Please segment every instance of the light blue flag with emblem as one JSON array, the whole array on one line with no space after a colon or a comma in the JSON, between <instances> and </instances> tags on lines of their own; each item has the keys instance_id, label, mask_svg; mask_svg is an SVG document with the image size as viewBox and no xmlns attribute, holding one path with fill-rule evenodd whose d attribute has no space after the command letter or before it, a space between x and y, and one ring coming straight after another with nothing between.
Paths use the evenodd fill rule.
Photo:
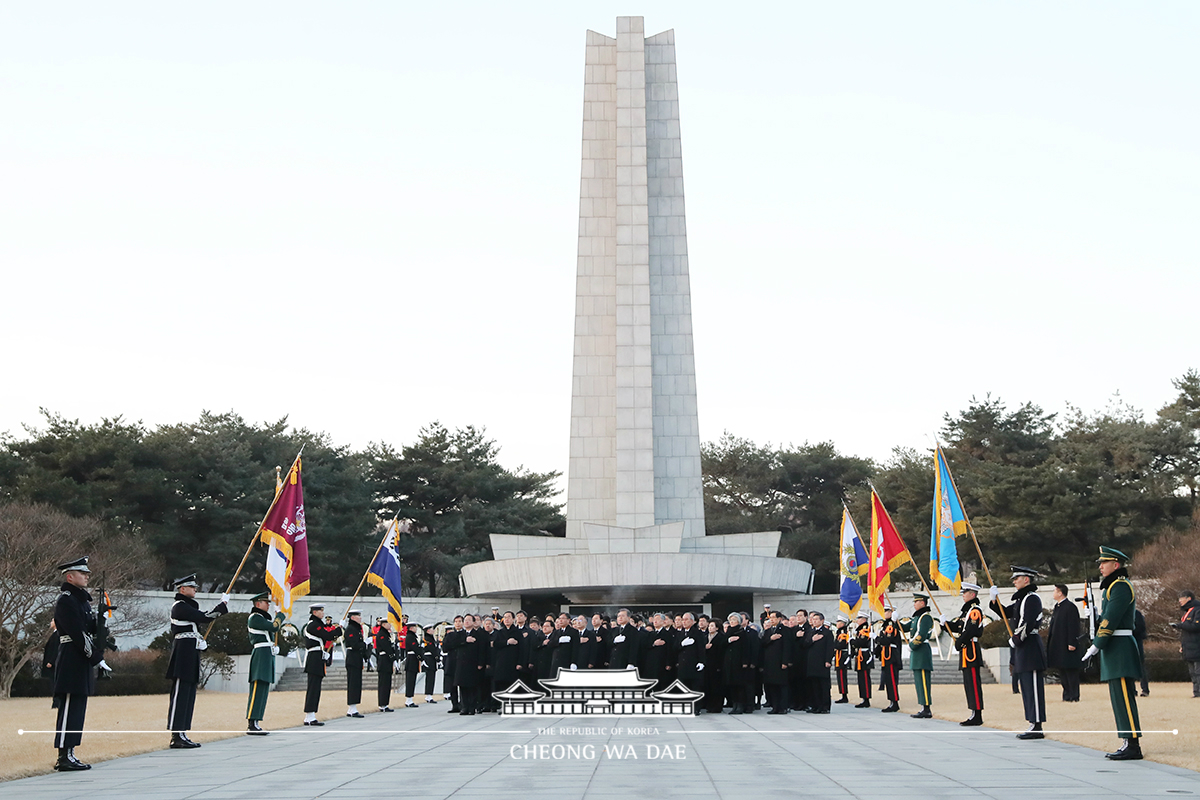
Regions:
<instances>
[{"instance_id":1,"label":"light blue flag with emblem","mask_svg":"<svg viewBox=\"0 0 1200 800\"><path fill-rule=\"evenodd\" d=\"M960 592L962 578L955 537L967 533L969 524L943 452L938 445L935 454L935 487L931 530L930 577L941 590L956 594Z\"/></svg>"},{"instance_id":2,"label":"light blue flag with emblem","mask_svg":"<svg viewBox=\"0 0 1200 800\"><path fill-rule=\"evenodd\" d=\"M868 557L849 512L844 505L840 544L840 561L841 587L839 595L839 610L853 620L861 604L863 595L860 577L868 572Z\"/></svg>"},{"instance_id":3,"label":"light blue flag with emblem","mask_svg":"<svg viewBox=\"0 0 1200 800\"><path fill-rule=\"evenodd\" d=\"M389 526L382 543L367 573L367 581L372 585L379 588L388 605L388 618L393 630L403 635L402 620L402 590L400 557L398 551L398 539L401 532L400 520L397 516Z\"/></svg>"}]
</instances>

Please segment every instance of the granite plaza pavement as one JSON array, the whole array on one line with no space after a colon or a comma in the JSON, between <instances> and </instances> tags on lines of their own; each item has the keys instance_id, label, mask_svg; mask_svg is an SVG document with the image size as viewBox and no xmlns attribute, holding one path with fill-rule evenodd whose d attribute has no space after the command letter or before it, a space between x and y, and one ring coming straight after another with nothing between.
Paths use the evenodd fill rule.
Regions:
<instances>
[{"instance_id":1,"label":"granite plaza pavement","mask_svg":"<svg viewBox=\"0 0 1200 800\"><path fill-rule=\"evenodd\" d=\"M960 728L953 723L858 711L837 706L830 716L706 715L697 718L449 716L441 704L354 719L336 718L322 728L293 728L262 737L242 737L209 743L195 751L159 751L100 763L88 772L44 775L0 784L0 797L28 800L87 797L91 800L326 798L330 800L401 797L411 800L532 800L632 800L639 797L670 798L953 798L1152 798L1200 796L1200 773L1147 761L1124 763L1107 762L1099 751L1052 741L1019 742L1011 732ZM590 756L560 759L521 758L527 745L593 747ZM684 759L647 758L650 745L682 753ZM626 750L632 744L639 759L605 757L605 748ZM657 733L613 733L613 728L655 728ZM604 729L603 733L561 732L565 729ZM1153 750L1155 737L1171 734L1149 734L1146 747Z\"/></svg>"}]
</instances>

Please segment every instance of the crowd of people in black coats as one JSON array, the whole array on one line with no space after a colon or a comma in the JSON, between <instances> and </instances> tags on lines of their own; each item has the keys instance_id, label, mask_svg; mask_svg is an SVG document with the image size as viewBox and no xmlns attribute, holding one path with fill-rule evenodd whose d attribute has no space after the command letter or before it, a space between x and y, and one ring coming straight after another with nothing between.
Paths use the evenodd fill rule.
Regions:
<instances>
[{"instance_id":1,"label":"crowd of people in black coats","mask_svg":"<svg viewBox=\"0 0 1200 800\"><path fill-rule=\"evenodd\" d=\"M559 670L617 669L638 668L640 676L658 681L653 691L663 691L677 679L690 690L704 693L704 700L696 705L696 713L752 713L766 704L774 715L797 711L829 713L831 698L831 666L835 663L836 633L819 612L766 612L755 622L745 613L733 613L723 620L687 613L655 613L645 617L622 609L612 618L604 614L528 616L522 611L506 612L498 617L459 615L442 639L445 681L444 694L453 703L448 712L469 715L499 711L500 705L491 695L508 689L519 679L531 690L542 691L538 681L556 676Z\"/></svg>"}]
</instances>

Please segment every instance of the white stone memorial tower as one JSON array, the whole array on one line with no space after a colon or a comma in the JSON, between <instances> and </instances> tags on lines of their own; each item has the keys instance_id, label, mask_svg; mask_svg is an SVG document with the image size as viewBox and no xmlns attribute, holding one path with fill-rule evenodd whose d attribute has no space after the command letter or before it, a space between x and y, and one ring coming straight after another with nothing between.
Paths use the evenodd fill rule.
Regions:
<instances>
[{"instance_id":1,"label":"white stone memorial tower","mask_svg":"<svg viewBox=\"0 0 1200 800\"><path fill-rule=\"evenodd\" d=\"M645 38L642 17L618 17L615 38L588 30L585 51L584 98L566 539L492 534L494 560L463 568L464 587L470 595L565 595L571 603L636 602L697 602L710 593L793 592L807 589L812 566L805 562L776 558L780 534L776 531L707 537L705 528L685 216L679 105L673 30Z\"/></svg>"}]
</instances>

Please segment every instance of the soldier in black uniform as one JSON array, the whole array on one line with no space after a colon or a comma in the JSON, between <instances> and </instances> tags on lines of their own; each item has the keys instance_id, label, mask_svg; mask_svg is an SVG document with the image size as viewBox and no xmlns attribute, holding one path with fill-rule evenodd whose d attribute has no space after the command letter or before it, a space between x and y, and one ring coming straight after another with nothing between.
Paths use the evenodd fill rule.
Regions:
<instances>
[{"instance_id":1,"label":"soldier in black uniform","mask_svg":"<svg viewBox=\"0 0 1200 800\"><path fill-rule=\"evenodd\" d=\"M981 586L964 581L961 585L963 601L959 616L953 620L947 620L944 614L940 617L943 627L951 633L960 656L960 665L968 709L972 712L970 717L959 725L967 727L982 725L983 696L981 680L981 651L978 640L986 624L978 597Z\"/></svg>"},{"instance_id":2,"label":"soldier in black uniform","mask_svg":"<svg viewBox=\"0 0 1200 800\"><path fill-rule=\"evenodd\" d=\"M1012 603L1004 607L999 601L998 587L991 587L991 606L997 613L1005 615L1012 626L1013 635L1009 642L1013 652L1013 670L1018 679L1026 717L1031 727L1025 732L1018 735L1019 739L1043 739L1042 723L1046 721L1044 686L1044 673L1046 666L1046 656L1044 644L1038 632L1043 620L1043 607L1034 580L1041 575L1031 568L1012 566L1012 579L1017 590L1012 597Z\"/></svg>"},{"instance_id":3,"label":"soldier in black uniform","mask_svg":"<svg viewBox=\"0 0 1200 800\"><path fill-rule=\"evenodd\" d=\"M347 613L347 619L344 630L343 641L346 652L345 665L347 673L347 717L364 718L357 708L362 696L362 677L364 666L368 658L368 647L361 619L361 609L350 609Z\"/></svg>"},{"instance_id":4,"label":"soldier in black uniform","mask_svg":"<svg viewBox=\"0 0 1200 800\"><path fill-rule=\"evenodd\" d=\"M899 712L899 673L902 667L902 651L903 635L898 622L892 619L892 609L889 603L885 608L885 616L879 633L876 638L876 646L875 651L881 671L881 684L890 703L881 712L890 713Z\"/></svg>"},{"instance_id":5,"label":"soldier in black uniform","mask_svg":"<svg viewBox=\"0 0 1200 800\"><path fill-rule=\"evenodd\" d=\"M390 621L386 617L381 620L374 638L374 647L376 654L378 677L377 691L378 695L378 705L381 712L391 713L390 702L395 663L401 656L401 652L391 629Z\"/></svg>"},{"instance_id":6,"label":"soldier in black uniform","mask_svg":"<svg viewBox=\"0 0 1200 800\"><path fill-rule=\"evenodd\" d=\"M59 755L54 769L58 771L80 771L92 768L75 757L74 748L80 744L85 720L88 698L94 690L94 667L109 668L103 660L102 643L95 643L96 619L91 607L91 595L86 589L90 575L87 556L57 566L65 578L54 611L54 621L57 637L57 651L53 657L53 691L57 717L54 740Z\"/></svg>"},{"instance_id":7,"label":"soldier in black uniform","mask_svg":"<svg viewBox=\"0 0 1200 800\"><path fill-rule=\"evenodd\" d=\"M431 626L424 628L420 656L421 670L425 678L425 704L437 704L433 697L440 653L440 649L434 634L434 628Z\"/></svg>"},{"instance_id":8,"label":"soldier in black uniform","mask_svg":"<svg viewBox=\"0 0 1200 800\"><path fill-rule=\"evenodd\" d=\"M186 734L191 726L200 673L200 652L208 648L198 627L208 624L228 611L229 594L222 594L220 602L209 612L202 612L194 598L198 587L195 573L174 581L176 591L175 600L170 612L170 632L173 638L171 654L166 676L174 680L166 725L172 733L169 748L174 749L200 748L200 744L189 739Z\"/></svg>"},{"instance_id":9,"label":"soldier in black uniform","mask_svg":"<svg viewBox=\"0 0 1200 800\"><path fill-rule=\"evenodd\" d=\"M304 710L305 714L304 726L324 726L316 717L319 708L322 685L332 654L326 657L325 643L335 641L339 634L326 626L322 615L324 604L315 603L309 606L310 618L303 631L305 642L305 655L304 670L308 678Z\"/></svg>"},{"instance_id":10,"label":"soldier in black uniform","mask_svg":"<svg viewBox=\"0 0 1200 800\"><path fill-rule=\"evenodd\" d=\"M874 659L872 651L871 634L870 626L866 612L860 612L857 619L857 624L850 644L852 665L856 672L860 698L860 703L855 705L855 708L869 708L872 694L872 685L870 671Z\"/></svg>"},{"instance_id":11,"label":"soldier in black uniform","mask_svg":"<svg viewBox=\"0 0 1200 800\"><path fill-rule=\"evenodd\" d=\"M848 671L850 666L852 633L848 625L849 619L843 614L838 614L836 621L836 626L833 632L834 644L833 664L837 680L837 688L841 698L832 702L835 704L848 704Z\"/></svg>"},{"instance_id":12,"label":"soldier in black uniform","mask_svg":"<svg viewBox=\"0 0 1200 800\"><path fill-rule=\"evenodd\" d=\"M402 635L405 637L404 656L405 682L405 708L416 708L414 699L417 678L420 666L422 638L420 625L413 624L407 626Z\"/></svg>"}]
</instances>

